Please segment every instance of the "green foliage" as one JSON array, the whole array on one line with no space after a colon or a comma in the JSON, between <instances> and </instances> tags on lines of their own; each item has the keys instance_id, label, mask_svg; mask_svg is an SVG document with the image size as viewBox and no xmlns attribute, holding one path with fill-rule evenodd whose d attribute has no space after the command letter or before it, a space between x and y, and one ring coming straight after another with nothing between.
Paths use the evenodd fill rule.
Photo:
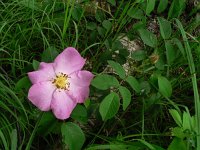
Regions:
<instances>
[{"instance_id":1,"label":"green foliage","mask_svg":"<svg viewBox=\"0 0 200 150\"><path fill-rule=\"evenodd\" d=\"M151 47L156 47L157 45L157 39L155 35L151 32L145 29L140 29L139 32L141 38L143 42L147 45Z\"/></svg>"},{"instance_id":2,"label":"green foliage","mask_svg":"<svg viewBox=\"0 0 200 150\"><path fill-rule=\"evenodd\" d=\"M111 87L111 86L116 87L120 86L119 85L119 83L117 79L113 76L105 74L101 74L101 75L96 76L92 82L92 85L97 88L101 90L105 90Z\"/></svg>"},{"instance_id":3,"label":"green foliage","mask_svg":"<svg viewBox=\"0 0 200 150\"><path fill-rule=\"evenodd\" d=\"M131 101L131 93L126 87L120 86L119 89L121 95L123 100L123 110L127 110L126 109L129 105Z\"/></svg>"},{"instance_id":4,"label":"green foliage","mask_svg":"<svg viewBox=\"0 0 200 150\"><path fill-rule=\"evenodd\" d=\"M108 61L108 64L114 69L121 79L125 79L126 75L126 73L124 69L119 63L112 61Z\"/></svg>"},{"instance_id":5,"label":"green foliage","mask_svg":"<svg viewBox=\"0 0 200 150\"><path fill-rule=\"evenodd\" d=\"M172 88L171 84L168 80L167 78L160 76L158 78L158 84L159 90L162 95L166 97L170 97L172 94Z\"/></svg>"},{"instance_id":6,"label":"green foliage","mask_svg":"<svg viewBox=\"0 0 200 150\"><path fill-rule=\"evenodd\" d=\"M120 104L119 97L117 93L113 92L111 93L104 98L101 103L100 106L99 110L103 120L105 121L109 119L110 119L115 116L118 111Z\"/></svg>"},{"instance_id":7,"label":"green foliage","mask_svg":"<svg viewBox=\"0 0 200 150\"><path fill-rule=\"evenodd\" d=\"M80 150L82 147L85 141L85 136L83 132L79 126L71 122L66 122L68 123L63 123L61 127L61 132L63 137L63 141L67 146L68 144L68 146L70 150Z\"/></svg>"}]
</instances>

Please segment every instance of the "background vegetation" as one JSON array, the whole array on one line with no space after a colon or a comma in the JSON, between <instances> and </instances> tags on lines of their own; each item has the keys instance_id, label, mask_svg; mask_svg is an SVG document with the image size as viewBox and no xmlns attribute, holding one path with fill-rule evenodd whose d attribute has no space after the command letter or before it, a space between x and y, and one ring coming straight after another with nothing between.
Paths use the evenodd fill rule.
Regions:
<instances>
[{"instance_id":1,"label":"background vegetation","mask_svg":"<svg viewBox=\"0 0 200 150\"><path fill-rule=\"evenodd\" d=\"M198 0L134 0L130 1L120 0L95 1L81 0L1 0L0 4L0 112L0 149L68 149L72 150L85 149L91 150L98 149L106 149L161 150L165 149L174 150L200 149L200 104L199 100L200 58L200 48L199 44L200 36L200 16L199 12L200 4ZM88 60L85 69L92 71L96 76L92 82L90 96L83 105L78 105L74 110L70 119L63 121L58 120L49 112L41 112L28 101L27 94L31 84L26 73L37 69L39 62L52 62L59 53L68 46L73 46Z\"/></svg>"}]
</instances>

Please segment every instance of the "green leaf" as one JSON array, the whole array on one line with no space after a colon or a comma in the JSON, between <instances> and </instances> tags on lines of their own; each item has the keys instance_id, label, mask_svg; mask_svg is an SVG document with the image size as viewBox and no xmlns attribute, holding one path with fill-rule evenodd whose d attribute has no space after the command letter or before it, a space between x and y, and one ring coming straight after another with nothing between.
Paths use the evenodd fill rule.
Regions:
<instances>
[{"instance_id":1,"label":"green leaf","mask_svg":"<svg viewBox=\"0 0 200 150\"><path fill-rule=\"evenodd\" d=\"M31 84L31 83L28 77L27 76L22 78L16 83L15 88L15 90L18 91L24 88L24 89L28 90L30 88Z\"/></svg>"},{"instance_id":2,"label":"green leaf","mask_svg":"<svg viewBox=\"0 0 200 150\"><path fill-rule=\"evenodd\" d=\"M169 111L174 120L179 127L182 127L182 120L180 115L177 110L173 109L170 109Z\"/></svg>"},{"instance_id":3,"label":"green leaf","mask_svg":"<svg viewBox=\"0 0 200 150\"><path fill-rule=\"evenodd\" d=\"M112 6L116 6L116 1L114 0L108 0L106 1L112 5Z\"/></svg>"},{"instance_id":4,"label":"green leaf","mask_svg":"<svg viewBox=\"0 0 200 150\"><path fill-rule=\"evenodd\" d=\"M184 58L186 59L185 49L184 48L180 40L176 38L174 38L172 39L175 44L176 44Z\"/></svg>"},{"instance_id":5,"label":"green leaf","mask_svg":"<svg viewBox=\"0 0 200 150\"><path fill-rule=\"evenodd\" d=\"M77 5L76 8L75 6L72 12L72 17L77 21L79 21L83 15L83 8Z\"/></svg>"},{"instance_id":6,"label":"green leaf","mask_svg":"<svg viewBox=\"0 0 200 150\"><path fill-rule=\"evenodd\" d=\"M39 61L35 60L33 60L32 65L33 65L33 69L36 70L38 70L40 63Z\"/></svg>"},{"instance_id":7,"label":"green leaf","mask_svg":"<svg viewBox=\"0 0 200 150\"><path fill-rule=\"evenodd\" d=\"M147 0L146 13L147 15L151 15L149 14L154 10L155 4L155 0Z\"/></svg>"},{"instance_id":8,"label":"green leaf","mask_svg":"<svg viewBox=\"0 0 200 150\"><path fill-rule=\"evenodd\" d=\"M176 57L176 55L174 47L171 42L172 41L166 40L165 43L166 53L167 61L168 65L174 64L173 63Z\"/></svg>"},{"instance_id":9,"label":"green leaf","mask_svg":"<svg viewBox=\"0 0 200 150\"><path fill-rule=\"evenodd\" d=\"M143 42L147 45L151 47L156 47L157 43L157 39L155 35L151 32L148 30L144 29L140 29L138 30L141 38Z\"/></svg>"},{"instance_id":10,"label":"green leaf","mask_svg":"<svg viewBox=\"0 0 200 150\"><path fill-rule=\"evenodd\" d=\"M112 23L108 20L104 20L102 24L104 28L108 31L112 28Z\"/></svg>"},{"instance_id":11,"label":"green leaf","mask_svg":"<svg viewBox=\"0 0 200 150\"><path fill-rule=\"evenodd\" d=\"M123 100L123 109L125 112L126 109L129 105L131 101L131 93L126 87L120 86L119 89L121 95Z\"/></svg>"},{"instance_id":12,"label":"green leaf","mask_svg":"<svg viewBox=\"0 0 200 150\"><path fill-rule=\"evenodd\" d=\"M169 39L171 35L171 33L172 31L170 22L163 18L159 17L158 18L158 23L159 21L161 35L163 38L164 39Z\"/></svg>"},{"instance_id":13,"label":"green leaf","mask_svg":"<svg viewBox=\"0 0 200 150\"><path fill-rule=\"evenodd\" d=\"M167 8L168 4L168 0L160 0L157 10L158 13L161 13Z\"/></svg>"},{"instance_id":14,"label":"green leaf","mask_svg":"<svg viewBox=\"0 0 200 150\"><path fill-rule=\"evenodd\" d=\"M99 22L103 22L104 18L105 18L104 15L103 11L102 11L98 9L97 10L95 16L96 20Z\"/></svg>"},{"instance_id":15,"label":"green leaf","mask_svg":"<svg viewBox=\"0 0 200 150\"><path fill-rule=\"evenodd\" d=\"M49 47L45 50L43 51L42 56L42 61L45 62L50 62L54 61L54 60L57 56L59 53L55 47L51 46Z\"/></svg>"},{"instance_id":16,"label":"green leaf","mask_svg":"<svg viewBox=\"0 0 200 150\"><path fill-rule=\"evenodd\" d=\"M191 130L189 131L193 130L191 128L191 117L189 113L188 115L188 113L184 111L183 114L183 125L182 125L184 130Z\"/></svg>"},{"instance_id":17,"label":"green leaf","mask_svg":"<svg viewBox=\"0 0 200 150\"><path fill-rule=\"evenodd\" d=\"M120 100L118 94L114 92L111 93L104 98L100 105L99 110L100 113L104 122L105 121L109 119L110 119L115 116L115 115L118 111L120 104Z\"/></svg>"},{"instance_id":18,"label":"green leaf","mask_svg":"<svg viewBox=\"0 0 200 150\"><path fill-rule=\"evenodd\" d=\"M126 77L126 73L123 67L118 63L110 60L109 62L108 60L108 63L115 71L119 76L120 78L124 79Z\"/></svg>"},{"instance_id":19,"label":"green leaf","mask_svg":"<svg viewBox=\"0 0 200 150\"><path fill-rule=\"evenodd\" d=\"M168 18L171 19L172 18L176 18L180 16L185 8L185 6L186 0L173 0L173 1L170 6L168 14Z\"/></svg>"},{"instance_id":20,"label":"green leaf","mask_svg":"<svg viewBox=\"0 0 200 150\"><path fill-rule=\"evenodd\" d=\"M172 94L172 88L171 84L167 79L167 78L160 76L158 78L158 82L159 90L162 95L166 97L170 97Z\"/></svg>"},{"instance_id":21,"label":"green leaf","mask_svg":"<svg viewBox=\"0 0 200 150\"><path fill-rule=\"evenodd\" d=\"M141 50L137 50L132 52L131 56L134 60L139 61L144 60L146 58L146 54L145 51Z\"/></svg>"},{"instance_id":22,"label":"green leaf","mask_svg":"<svg viewBox=\"0 0 200 150\"><path fill-rule=\"evenodd\" d=\"M67 123L63 123L61 127L61 132L63 137L63 141L67 146L68 144L69 149L72 150L81 150L82 147L85 141L85 136L83 132L79 126L71 122L65 122Z\"/></svg>"},{"instance_id":23,"label":"green leaf","mask_svg":"<svg viewBox=\"0 0 200 150\"><path fill-rule=\"evenodd\" d=\"M136 7L132 7L128 10L127 15L130 17L136 19L142 19L142 18L144 15L142 10Z\"/></svg>"},{"instance_id":24,"label":"green leaf","mask_svg":"<svg viewBox=\"0 0 200 150\"><path fill-rule=\"evenodd\" d=\"M107 31L103 28L98 26L97 29L97 30L99 34L102 38L105 36L106 32Z\"/></svg>"},{"instance_id":25,"label":"green leaf","mask_svg":"<svg viewBox=\"0 0 200 150\"><path fill-rule=\"evenodd\" d=\"M71 115L71 119L72 118L83 123L86 123L87 121L87 111L85 107L79 104L78 104L73 111Z\"/></svg>"},{"instance_id":26,"label":"green leaf","mask_svg":"<svg viewBox=\"0 0 200 150\"><path fill-rule=\"evenodd\" d=\"M105 90L108 89L113 86L114 87L118 87L119 85L119 84L118 80L114 77L110 75L104 74L103 74L96 76L92 81L92 83L91 84L95 87L101 90Z\"/></svg>"},{"instance_id":27,"label":"green leaf","mask_svg":"<svg viewBox=\"0 0 200 150\"><path fill-rule=\"evenodd\" d=\"M136 78L135 78L132 76L128 76L126 80L126 82L130 83L129 84L132 88L132 89L136 91L136 93L140 93L141 88L139 83Z\"/></svg>"},{"instance_id":28,"label":"green leaf","mask_svg":"<svg viewBox=\"0 0 200 150\"><path fill-rule=\"evenodd\" d=\"M90 30L95 30L97 27L96 23L92 22L88 22L86 28Z\"/></svg>"},{"instance_id":29,"label":"green leaf","mask_svg":"<svg viewBox=\"0 0 200 150\"><path fill-rule=\"evenodd\" d=\"M58 126L57 127L58 123L58 122L54 115L53 116L52 112L44 112L42 116L38 126L37 133L44 136L50 133L51 133L51 132L56 130ZM48 129L47 127L48 125Z\"/></svg>"},{"instance_id":30,"label":"green leaf","mask_svg":"<svg viewBox=\"0 0 200 150\"><path fill-rule=\"evenodd\" d=\"M11 150L17 150L17 143L18 139L17 134L17 130L15 129L13 129L10 136L11 138Z\"/></svg>"},{"instance_id":31,"label":"green leaf","mask_svg":"<svg viewBox=\"0 0 200 150\"><path fill-rule=\"evenodd\" d=\"M170 144L167 150L188 150L184 141L185 140L178 138L176 136Z\"/></svg>"},{"instance_id":32,"label":"green leaf","mask_svg":"<svg viewBox=\"0 0 200 150\"><path fill-rule=\"evenodd\" d=\"M186 136L182 128L178 127L176 127L172 129L172 136L178 137L179 138L184 139Z\"/></svg>"}]
</instances>

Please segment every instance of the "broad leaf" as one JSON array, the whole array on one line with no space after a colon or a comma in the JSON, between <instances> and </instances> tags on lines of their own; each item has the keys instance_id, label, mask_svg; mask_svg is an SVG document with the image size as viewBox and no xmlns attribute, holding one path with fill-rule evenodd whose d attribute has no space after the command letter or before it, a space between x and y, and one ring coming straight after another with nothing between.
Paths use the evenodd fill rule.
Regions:
<instances>
[{"instance_id":1,"label":"broad leaf","mask_svg":"<svg viewBox=\"0 0 200 150\"><path fill-rule=\"evenodd\" d=\"M68 145L69 149L72 150L81 150L82 147L85 141L85 136L83 132L79 126L71 122L65 122L67 123L63 123L61 127L61 130L63 138L63 142L67 145Z\"/></svg>"},{"instance_id":2,"label":"broad leaf","mask_svg":"<svg viewBox=\"0 0 200 150\"><path fill-rule=\"evenodd\" d=\"M177 110L173 109L170 109L169 111L174 120L179 127L182 127L182 120L180 115Z\"/></svg>"},{"instance_id":3,"label":"broad leaf","mask_svg":"<svg viewBox=\"0 0 200 150\"><path fill-rule=\"evenodd\" d=\"M102 118L104 121L110 119L115 116L115 115L118 111L120 104L120 100L118 94L114 92L111 93L104 98L100 105L99 109L100 115L101 113Z\"/></svg>"},{"instance_id":4,"label":"broad leaf","mask_svg":"<svg viewBox=\"0 0 200 150\"><path fill-rule=\"evenodd\" d=\"M162 95L166 97L170 97L172 94L172 88L171 84L167 79L167 78L160 76L158 78L158 82L159 90Z\"/></svg>"},{"instance_id":5,"label":"broad leaf","mask_svg":"<svg viewBox=\"0 0 200 150\"><path fill-rule=\"evenodd\" d=\"M105 74L101 74L101 75L96 76L93 80L91 84L95 87L101 90L105 90L108 89L113 86L114 87L120 86L119 85L119 84L118 80L114 77L110 75Z\"/></svg>"},{"instance_id":6,"label":"broad leaf","mask_svg":"<svg viewBox=\"0 0 200 150\"><path fill-rule=\"evenodd\" d=\"M144 29L140 29L138 30L141 38L143 42L147 45L151 47L156 47L157 43L157 39L155 35L151 32L148 30Z\"/></svg>"},{"instance_id":7,"label":"broad leaf","mask_svg":"<svg viewBox=\"0 0 200 150\"><path fill-rule=\"evenodd\" d=\"M102 24L104 28L108 31L112 28L112 23L108 20L104 20Z\"/></svg>"},{"instance_id":8,"label":"broad leaf","mask_svg":"<svg viewBox=\"0 0 200 150\"><path fill-rule=\"evenodd\" d=\"M119 76L120 78L124 79L126 77L126 73L123 67L118 63L110 60L109 62L108 60L108 63L115 71Z\"/></svg>"},{"instance_id":9,"label":"broad leaf","mask_svg":"<svg viewBox=\"0 0 200 150\"><path fill-rule=\"evenodd\" d=\"M146 13L147 15L151 15L149 14L154 10L155 4L155 0L147 0Z\"/></svg>"},{"instance_id":10,"label":"broad leaf","mask_svg":"<svg viewBox=\"0 0 200 150\"><path fill-rule=\"evenodd\" d=\"M132 89L136 91L136 93L140 93L141 88L139 83L136 78L135 78L132 76L128 76L126 80L132 88Z\"/></svg>"},{"instance_id":11,"label":"broad leaf","mask_svg":"<svg viewBox=\"0 0 200 150\"><path fill-rule=\"evenodd\" d=\"M50 62L54 61L54 60L57 56L59 53L55 47L52 46L43 51L42 56L42 61L45 62Z\"/></svg>"},{"instance_id":12,"label":"broad leaf","mask_svg":"<svg viewBox=\"0 0 200 150\"><path fill-rule=\"evenodd\" d=\"M126 109L129 105L131 101L131 93L126 87L120 86L119 89L120 93L122 97L123 103L123 109L125 112Z\"/></svg>"},{"instance_id":13,"label":"broad leaf","mask_svg":"<svg viewBox=\"0 0 200 150\"><path fill-rule=\"evenodd\" d=\"M168 4L168 0L160 0L157 10L158 13L161 13L167 8Z\"/></svg>"},{"instance_id":14,"label":"broad leaf","mask_svg":"<svg viewBox=\"0 0 200 150\"><path fill-rule=\"evenodd\" d=\"M186 144L183 139L182 139L175 137L171 143L170 144L167 150L188 150Z\"/></svg>"},{"instance_id":15,"label":"broad leaf","mask_svg":"<svg viewBox=\"0 0 200 150\"><path fill-rule=\"evenodd\" d=\"M160 26L160 30L162 38L165 39L169 39L171 35L171 33L172 31L170 22L163 18L159 17L158 20Z\"/></svg>"},{"instance_id":16,"label":"broad leaf","mask_svg":"<svg viewBox=\"0 0 200 150\"><path fill-rule=\"evenodd\" d=\"M71 119L72 118L83 123L86 123L87 121L87 111L85 107L79 104L78 104L73 111L71 115Z\"/></svg>"}]
</instances>

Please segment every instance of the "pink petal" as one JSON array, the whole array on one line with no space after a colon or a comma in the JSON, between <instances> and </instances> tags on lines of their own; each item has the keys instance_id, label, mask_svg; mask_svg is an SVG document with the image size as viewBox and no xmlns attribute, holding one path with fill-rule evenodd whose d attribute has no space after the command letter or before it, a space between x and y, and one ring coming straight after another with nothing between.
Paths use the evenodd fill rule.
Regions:
<instances>
[{"instance_id":1,"label":"pink petal","mask_svg":"<svg viewBox=\"0 0 200 150\"><path fill-rule=\"evenodd\" d=\"M83 70L84 71L78 71L71 74L69 80L70 84L75 85L82 87L85 86L89 86L91 82L91 80L92 80L94 76L91 72Z\"/></svg>"},{"instance_id":2,"label":"pink petal","mask_svg":"<svg viewBox=\"0 0 200 150\"><path fill-rule=\"evenodd\" d=\"M68 75L76 71L77 71L81 70L85 63L85 59L83 59L79 53L75 48L69 47L70 48L66 48L62 53L57 56L54 62L56 63L54 65L55 71L57 74L60 73L64 73Z\"/></svg>"},{"instance_id":3,"label":"pink petal","mask_svg":"<svg viewBox=\"0 0 200 150\"><path fill-rule=\"evenodd\" d=\"M63 120L69 118L71 113L75 107L76 105L76 103L68 96L64 90L58 91L60 90L56 90L53 95L52 103L51 104L51 108L53 112L56 117L57 118Z\"/></svg>"},{"instance_id":4,"label":"pink petal","mask_svg":"<svg viewBox=\"0 0 200 150\"><path fill-rule=\"evenodd\" d=\"M33 104L41 110L43 111L47 111L50 110L51 102L53 93L55 89L55 87L52 83L47 81L48 82L42 82L32 85L33 86L29 89L28 98Z\"/></svg>"},{"instance_id":5,"label":"pink petal","mask_svg":"<svg viewBox=\"0 0 200 150\"><path fill-rule=\"evenodd\" d=\"M56 76L54 70L52 63L41 63L39 69L39 70L31 72L28 73L28 76L32 83L34 84L45 81L49 81L53 79Z\"/></svg>"},{"instance_id":6,"label":"pink petal","mask_svg":"<svg viewBox=\"0 0 200 150\"><path fill-rule=\"evenodd\" d=\"M70 97L71 97L78 103L84 103L84 102L89 96L89 86L81 87L75 85L71 85L70 83L70 87L68 92L67 92Z\"/></svg>"}]
</instances>

